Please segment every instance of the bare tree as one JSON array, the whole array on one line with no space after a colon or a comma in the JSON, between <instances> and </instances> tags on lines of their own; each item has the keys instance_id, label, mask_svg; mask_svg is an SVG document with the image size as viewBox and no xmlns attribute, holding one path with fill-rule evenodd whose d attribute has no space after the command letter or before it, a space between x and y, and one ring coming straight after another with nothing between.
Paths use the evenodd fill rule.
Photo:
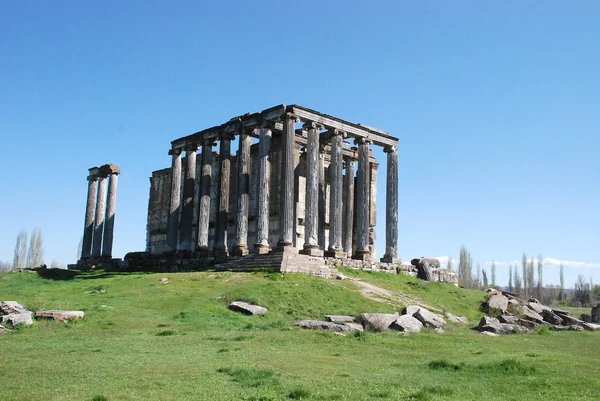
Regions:
<instances>
[{"instance_id":1,"label":"bare tree","mask_svg":"<svg viewBox=\"0 0 600 401\"><path fill-rule=\"evenodd\" d=\"M75 260L79 261L81 259L83 243L83 237L81 237L78 245L77 254L77 259Z\"/></svg>"},{"instance_id":2,"label":"bare tree","mask_svg":"<svg viewBox=\"0 0 600 401\"><path fill-rule=\"evenodd\" d=\"M542 298L543 280L543 258L541 254L538 254L537 261L537 272L538 276L537 285L537 298L540 299Z\"/></svg>"},{"instance_id":3,"label":"bare tree","mask_svg":"<svg viewBox=\"0 0 600 401\"><path fill-rule=\"evenodd\" d=\"M10 262L0 261L0 273L3 272L7 272L11 270L12 268L12 266Z\"/></svg>"},{"instance_id":4,"label":"bare tree","mask_svg":"<svg viewBox=\"0 0 600 401\"><path fill-rule=\"evenodd\" d=\"M589 283L587 282L582 274L579 274L574 286L574 290L573 299L577 302L582 306L588 306L590 299L590 290Z\"/></svg>"},{"instance_id":5,"label":"bare tree","mask_svg":"<svg viewBox=\"0 0 600 401\"><path fill-rule=\"evenodd\" d=\"M63 263L59 262L55 260L52 260L51 265L50 267L53 269L66 269L66 265Z\"/></svg>"},{"instance_id":6,"label":"bare tree","mask_svg":"<svg viewBox=\"0 0 600 401\"><path fill-rule=\"evenodd\" d=\"M560 268L560 284L559 301L563 301L565 297L564 284L564 265L561 261Z\"/></svg>"},{"instance_id":7,"label":"bare tree","mask_svg":"<svg viewBox=\"0 0 600 401\"><path fill-rule=\"evenodd\" d=\"M488 288L488 281L487 274L485 269L482 269L482 273L483 285L484 288Z\"/></svg>"},{"instance_id":8,"label":"bare tree","mask_svg":"<svg viewBox=\"0 0 600 401\"><path fill-rule=\"evenodd\" d=\"M492 286L495 285L496 285L496 265L494 260L492 261L491 270L491 282Z\"/></svg>"},{"instance_id":9,"label":"bare tree","mask_svg":"<svg viewBox=\"0 0 600 401\"><path fill-rule=\"evenodd\" d=\"M44 253L43 244L43 234L40 228L34 228L31 235L30 240L29 248L27 254L26 267L36 267L42 265L44 262L43 258Z\"/></svg>"},{"instance_id":10,"label":"bare tree","mask_svg":"<svg viewBox=\"0 0 600 401\"><path fill-rule=\"evenodd\" d=\"M512 268L512 264L509 264L509 281L508 285L509 289L509 292L513 292L513 285Z\"/></svg>"},{"instance_id":11,"label":"bare tree","mask_svg":"<svg viewBox=\"0 0 600 401\"><path fill-rule=\"evenodd\" d=\"M522 275L523 289L524 297L527 298L529 294L528 293L528 285L527 280L528 276L527 271L527 257L525 253L523 253L521 264L522 264Z\"/></svg>"},{"instance_id":12,"label":"bare tree","mask_svg":"<svg viewBox=\"0 0 600 401\"><path fill-rule=\"evenodd\" d=\"M532 258L528 263L527 266L527 278L529 297L533 297L535 295L534 292L535 287L534 268L534 263Z\"/></svg>"},{"instance_id":13,"label":"bare tree","mask_svg":"<svg viewBox=\"0 0 600 401\"><path fill-rule=\"evenodd\" d=\"M22 229L17 235L16 243L14 251L13 265L13 269L24 269L25 265L27 253L27 241L28 235L26 230Z\"/></svg>"},{"instance_id":14,"label":"bare tree","mask_svg":"<svg viewBox=\"0 0 600 401\"><path fill-rule=\"evenodd\" d=\"M521 294L522 288L522 284L518 269L516 264L515 266L514 271L514 289L515 293L520 294Z\"/></svg>"},{"instance_id":15,"label":"bare tree","mask_svg":"<svg viewBox=\"0 0 600 401\"><path fill-rule=\"evenodd\" d=\"M472 281L472 267L471 256L464 245L463 245L460 250L458 270L458 278L460 283L466 288L470 288Z\"/></svg>"}]
</instances>

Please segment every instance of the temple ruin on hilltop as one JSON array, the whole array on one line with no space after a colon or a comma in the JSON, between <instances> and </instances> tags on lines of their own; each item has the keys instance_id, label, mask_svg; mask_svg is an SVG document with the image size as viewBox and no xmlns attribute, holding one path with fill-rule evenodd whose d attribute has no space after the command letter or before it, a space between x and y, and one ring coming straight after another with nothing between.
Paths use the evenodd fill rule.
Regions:
<instances>
[{"instance_id":1,"label":"temple ruin on hilltop","mask_svg":"<svg viewBox=\"0 0 600 401\"><path fill-rule=\"evenodd\" d=\"M125 266L168 271L192 269L250 270L256 268L270 268L283 272L300 272L331 276L339 265L416 275L416 267L403 265L397 254L398 224L398 139L381 130L361 124L352 123L297 105L280 105L255 113L248 113L231 119L225 123L172 141L169 153L172 159L171 167L152 172L147 223L146 251L129 253L125 257ZM378 164L372 153L372 146L381 146L386 154L385 253L380 260L376 260L375 243L377 176ZM455 276L438 267L433 274L433 280L456 282ZM238 152L232 156L232 141Z\"/></svg>"}]
</instances>

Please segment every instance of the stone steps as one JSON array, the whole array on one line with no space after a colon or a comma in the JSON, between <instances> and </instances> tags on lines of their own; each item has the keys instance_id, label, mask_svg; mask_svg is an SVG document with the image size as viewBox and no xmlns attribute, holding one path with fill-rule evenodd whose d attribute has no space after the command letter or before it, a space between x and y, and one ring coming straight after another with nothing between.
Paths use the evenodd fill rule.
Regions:
<instances>
[{"instance_id":1,"label":"stone steps","mask_svg":"<svg viewBox=\"0 0 600 401\"><path fill-rule=\"evenodd\" d=\"M231 258L224 262L218 263L211 267L212 270L221 271L251 271L259 269L271 269L285 273L301 273L329 277L333 276L338 273L337 269L328 266L323 257L316 257L300 254L294 249L285 248L273 250L267 254L253 254L242 257Z\"/></svg>"}]
</instances>

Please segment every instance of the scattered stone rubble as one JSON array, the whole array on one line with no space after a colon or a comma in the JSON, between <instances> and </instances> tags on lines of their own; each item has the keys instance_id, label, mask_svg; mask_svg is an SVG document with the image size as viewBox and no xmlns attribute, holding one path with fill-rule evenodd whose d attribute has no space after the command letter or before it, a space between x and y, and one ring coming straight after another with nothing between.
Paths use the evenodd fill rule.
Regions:
<instances>
[{"instance_id":1,"label":"scattered stone rubble","mask_svg":"<svg viewBox=\"0 0 600 401\"><path fill-rule=\"evenodd\" d=\"M29 325L33 325L33 313L25 308L20 304L14 301L4 301L0 303L0 314L2 323L7 323L13 326L13 327L20 324ZM86 314L82 311L45 310L47 311L39 311L35 313L35 318L42 318L51 319L64 322L74 319L83 319ZM3 327L0 328L0 332L7 330Z\"/></svg>"},{"instance_id":2,"label":"scattered stone rubble","mask_svg":"<svg viewBox=\"0 0 600 401\"><path fill-rule=\"evenodd\" d=\"M439 333L444 333L442 327L446 324L446 320L442 315L434 313L420 306L414 305L405 307L401 316L397 313L392 314L378 313L364 313L360 315L360 323L356 323L356 318L352 316L340 315L326 315L327 321L309 320L296 321L292 325L303 328L317 330L334 330L338 332L347 332L369 330L367 331L382 332L391 329L406 333L417 333L421 331L423 327L430 328ZM468 318L447 314L448 320L455 322L468 322Z\"/></svg>"},{"instance_id":3,"label":"scattered stone rubble","mask_svg":"<svg viewBox=\"0 0 600 401\"><path fill-rule=\"evenodd\" d=\"M230 310L240 312L249 315L265 315L268 311L266 308L248 303L240 301L236 301L231 303L230 303L228 307Z\"/></svg>"},{"instance_id":4,"label":"scattered stone rubble","mask_svg":"<svg viewBox=\"0 0 600 401\"><path fill-rule=\"evenodd\" d=\"M83 311L65 310L43 310L35 313L35 317L38 318L52 319L53 320L64 322L75 319L82 319L85 317L85 313Z\"/></svg>"},{"instance_id":5,"label":"scattered stone rubble","mask_svg":"<svg viewBox=\"0 0 600 401\"><path fill-rule=\"evenodd\" d=\"M484 306L488 314L498 316L497 318L492 316L483 316L476 329L483 334L490 335L490 333L496 335L520 333L543 325L554 331L600 331L600 324L588 323L575 318L567 311L553 308L542 304L537 300L533 298L526 301L509 292L501 292L491 288L488 292L488 299Z\"/></svg>"},{"instance_id":6,"label":"scattered stone rubble","mask_svg":"<svg viewBox=\"0 0 600 401\"><path fill-rule=\"evenodd\" d=\"M33 325L32 316L32 312L28 310L18 303L14 301L5 301L0 303L0 308L1 322L10 324L13 326L20 324L29 325Z\"/></svg>"}]
</instances>

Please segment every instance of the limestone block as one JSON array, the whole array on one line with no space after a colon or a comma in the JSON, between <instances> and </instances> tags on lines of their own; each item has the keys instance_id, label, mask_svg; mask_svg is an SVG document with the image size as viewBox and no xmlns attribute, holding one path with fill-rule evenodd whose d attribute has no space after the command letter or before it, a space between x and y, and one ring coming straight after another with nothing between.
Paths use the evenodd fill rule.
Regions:
<instances>
[{"instance_id":1,"label":"limestone block","mask_svg":"<svg viewBox=\"0 0 600 401\"><path fill-rule=\"evenodd\" d=\"M269 311L265 308L257 305L253 305L245 302L239 301L231 302L228 307L230 310L240 312L249 315L264 315Z\"/></svg>"},{"instance_id":2,"label":"limestone block","mask_svg":"<svg viewBox=\"0 0 600 401\"><path fill-rule=\"evenodd\" d=\"M82 319L85 317L85 313L83 311L63 310L42 310L44 311L39 311L35 313L36 318L44 318L51 319L59 321L64 322L74 319Z\"/></svg>"}]
</instances>

